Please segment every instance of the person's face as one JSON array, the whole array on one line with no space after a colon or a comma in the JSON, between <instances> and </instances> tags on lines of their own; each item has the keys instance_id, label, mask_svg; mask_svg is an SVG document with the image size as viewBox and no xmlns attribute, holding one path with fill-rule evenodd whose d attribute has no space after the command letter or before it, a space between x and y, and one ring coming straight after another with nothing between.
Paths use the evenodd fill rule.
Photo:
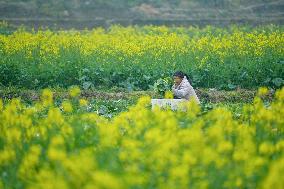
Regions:
<instances>
[{"instance_id":1,"label":"person's face","mask_svg":"<svg viewBox=\"0 0 284 189\"><path fill-rule=\"evenodd\" d=\"M182 81L182 78L175 76L173 77L175 85L179 85Z\"/></svg>"}]
</instances>

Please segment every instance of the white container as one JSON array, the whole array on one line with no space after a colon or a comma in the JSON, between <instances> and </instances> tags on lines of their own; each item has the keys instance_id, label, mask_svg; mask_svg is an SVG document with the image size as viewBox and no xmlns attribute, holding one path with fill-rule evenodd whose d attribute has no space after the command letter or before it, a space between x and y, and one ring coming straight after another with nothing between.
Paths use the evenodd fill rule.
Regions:
<instances>
[{"instance_id":1,"label":"white container","mask_svg":"<svg viewBox=\"0 0 284 189\"><path fill-rule=\"evenodd\" d=\"M187 102L187 100L183 99L151 99L152 111L154 107L157 106L161 108L165 108L169 107L173 110L178 110L178 107L179 109L181 103Z\"/></svg>"}]
</instances>

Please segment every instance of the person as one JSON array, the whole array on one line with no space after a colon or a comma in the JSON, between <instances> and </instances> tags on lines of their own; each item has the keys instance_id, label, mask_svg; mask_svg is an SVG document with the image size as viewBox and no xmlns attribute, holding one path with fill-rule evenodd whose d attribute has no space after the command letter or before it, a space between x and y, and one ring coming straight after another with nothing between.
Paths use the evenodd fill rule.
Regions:
<instances>
[{"instance_id":1,"label":"person","mask_svg":"<svg viewBox=\"0 0 284 189\"><path fill-rule=\"evenodd\" d=\"M191 85L189 81L189 78L184 72L180 71L176 71L173 76L174 84L172 87L172 91L175 99L184 99L189 100L193 98L194 98L199 105L200 103L200 102L197 96L195 91Z\"/></svg>"}]
</instances>

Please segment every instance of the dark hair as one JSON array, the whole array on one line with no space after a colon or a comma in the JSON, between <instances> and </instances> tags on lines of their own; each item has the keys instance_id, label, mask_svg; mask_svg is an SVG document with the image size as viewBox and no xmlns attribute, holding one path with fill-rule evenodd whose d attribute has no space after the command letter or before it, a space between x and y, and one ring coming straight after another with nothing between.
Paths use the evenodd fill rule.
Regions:
<instances>
[{"instance_id":1,"label":"dark hair","mask_svg":"<svg viewBox=\"0 0 284 189\"><path fill-rule=\"evenodd\" d=\"M181 71L177 71L173 74L173 76L178 77L180 77L182 80L185 76L189 82L192 83L191 80L187 74Z\"/></svg>"}]
</instances>

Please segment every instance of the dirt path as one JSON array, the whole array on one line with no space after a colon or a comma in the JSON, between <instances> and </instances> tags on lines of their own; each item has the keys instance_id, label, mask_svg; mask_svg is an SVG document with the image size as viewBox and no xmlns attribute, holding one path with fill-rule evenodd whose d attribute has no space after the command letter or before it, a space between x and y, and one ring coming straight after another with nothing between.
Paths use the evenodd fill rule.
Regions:
<instances>
[{"instance_id":1,"label":"dirt path","mask_svg":"<svg viewBox=\"0 0 284 189\"><path fill-rule=\"evenodd\" d=\"M224 102L252 102L253 99L256 93L256 90L239 89L232 91L228 91L212 89L198 89L196 90L198 97L203 100L201 101L213 103ZM81 92L81 98L94 99L108 100L129 99L137 99L142 96L147 95L151 96L153 98L160 98L152 91L136 91L132 92L114 91L101 91L87 90ZM0 89L0 97L6 100L14 98L20 98L24 101L34 101L40 99L41 90L31 90L9 89ZM59 92L57 89L54 93L54 98L68 98L68 90L62 88ZM272 100L274 94L274 90L271 90L267 96L266 95L266 100Z\"/></svg>"}]
</instances>

